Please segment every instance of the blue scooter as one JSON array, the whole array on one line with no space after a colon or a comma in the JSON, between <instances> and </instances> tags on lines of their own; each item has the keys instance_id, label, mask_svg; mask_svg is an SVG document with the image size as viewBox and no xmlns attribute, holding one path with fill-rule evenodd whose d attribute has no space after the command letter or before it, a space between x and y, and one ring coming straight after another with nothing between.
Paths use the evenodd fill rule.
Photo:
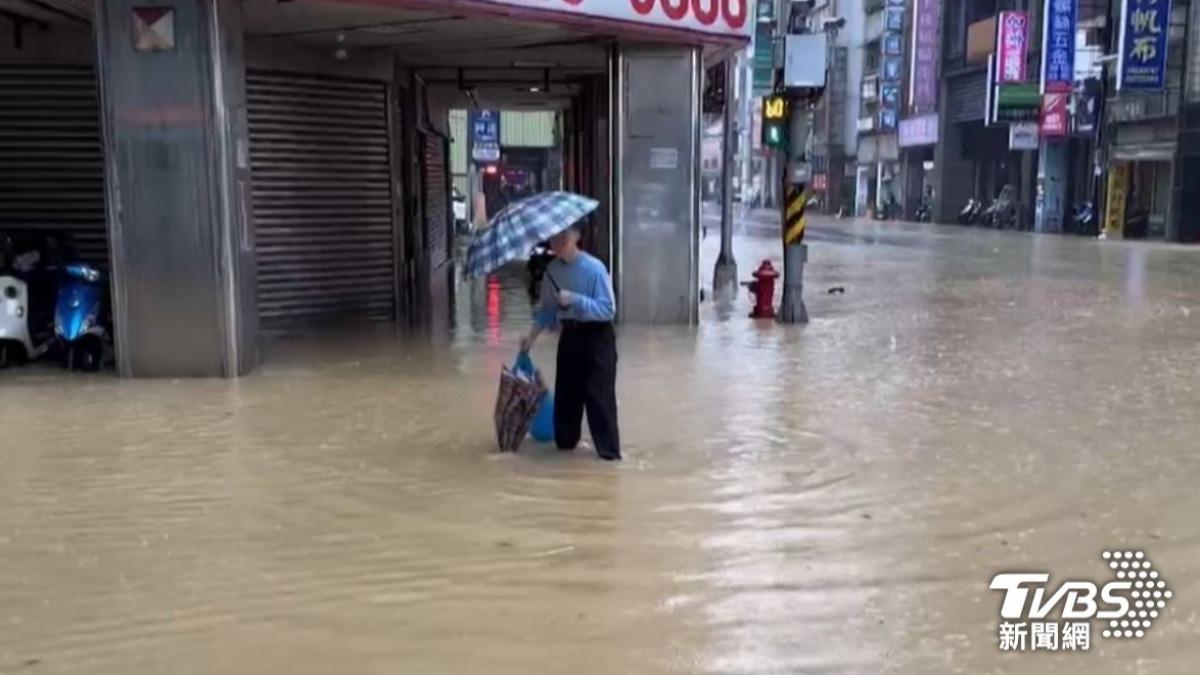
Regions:
<instances>
[{"instance_id":1,"label":"blue scooter","mask_svg":"<svg viewBox=\"0 0 1200 675\"><path fill-rule=\"evenodd\" d=\"M100 368L109 338L105 305L107 289L98 270L83 263L65 265L64 273L65 277L59 289L55 312L55 337L62 364L67 369L94 372Z\"/></svg>"}]
</instances>

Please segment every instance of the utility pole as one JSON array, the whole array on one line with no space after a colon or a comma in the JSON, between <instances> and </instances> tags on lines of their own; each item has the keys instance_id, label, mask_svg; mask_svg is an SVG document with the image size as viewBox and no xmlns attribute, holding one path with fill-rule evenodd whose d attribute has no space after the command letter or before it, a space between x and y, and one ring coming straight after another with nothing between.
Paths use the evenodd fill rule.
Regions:
<instances>
[{"instance_id":1,"label":"utility pole","mask_svg":"<svg viewBox=\"0 0 1200 675\"><path fill-rule=\"evenodd\" d=\"M784 279L780 318L783 323L807 323L809 319L803 296L803 280L804 268L808 258L808 247L804 241L808 195L807 185L811 178L811 167L808 162L807 151L812 128L812 112L805 100L794 101L791 110L789 143L781 163L784 167L784 191L782 226L784 250Z\"/></svg>"},{"instance_id":2,"label":"utility pole","mask_svg":"<svg viewBox=\"0 0 1200 675\"><path fill-rule=\"evenodd\" d=\"M810 0L795 0L789 7L782 77L777 90L784 92L790 101L787 139L781 180L784 195L781 221L784 252L784 279L780 318L783 323L807 323L809 318L803 298L803 276L809 249L804 242L809 183L813 177L808 155L813 125L813 107L823 94L827 80L827 30L835 30L842 22L837 19L826 20L819 31L813 30L810 14L815 4Z\"/></svg>"},{"instance_id":3,"label":"utility pole","mask_svg":"<svg viewBox=\"0 0 1200 675\"><path fill-rule=\"evenodd\" d=\"M723 116L721 240L720 252L715 265L713 283L714 298L718 300L731 300L736 297L738 285L737 265L732 250L734 208L733 181L735 166L736 132L735 115L735 84L738 55L734 54L725 61ZM745 195L745 184L741 187Z\"/></svg>"}]
</instances>

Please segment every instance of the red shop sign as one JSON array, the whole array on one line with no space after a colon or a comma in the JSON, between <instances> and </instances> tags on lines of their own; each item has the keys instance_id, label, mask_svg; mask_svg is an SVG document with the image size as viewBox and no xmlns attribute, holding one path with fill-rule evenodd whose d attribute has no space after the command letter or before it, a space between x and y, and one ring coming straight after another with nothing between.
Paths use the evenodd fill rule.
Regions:
<instances>
[{"instance_id":1,"label":"red shop sign","mask_svg":"<svg viewBox=\"0 0 1200 675\"><path fill-rule=\"evenodd\" d=\"M1043 102L1041 114L1041 133L1043 138L1059 138L1067 136L1069 131L1068 98L1069 94L1063 93L1046 93L1043 97Z\"/></svg>"}]
</instances>

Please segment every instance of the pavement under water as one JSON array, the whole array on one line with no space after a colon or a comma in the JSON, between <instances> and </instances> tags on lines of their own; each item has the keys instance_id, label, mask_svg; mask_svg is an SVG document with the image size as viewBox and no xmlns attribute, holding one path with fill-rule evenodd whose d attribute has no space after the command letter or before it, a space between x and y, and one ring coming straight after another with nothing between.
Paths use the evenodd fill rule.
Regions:
<instances>
[{"instance_id":1,"label":"pavement under water","mask_svg":"<svg viewBox=\"0 0 1200 675\"><path fill-rule=\"evenodd\" d=\"M375 329L272 344L260 373L238 381L124 381L33 370L0 372L0 672L168 673L1195 673L1200 662L1200 452L1200 250L927 226L819 221L812 228L807 294L812 323L802 328L750 321L745 290L731 308L705 303L700 327L621 328L619 392L626 462L616 465L530 443L516 455L495 455L490 413L498 374L528 322L529 305L519 274L460 288L457 325L445 334L415 336ZM1102 550L1145 550L1175 595L1144 639L1104 640L1095 622L1089 653L1002 653L997 647L1000 595L987 586L998 571L1044 571L1059 579L1109 579ZM779 258L776 241L738 239L741 278L763 257ZM552 369L553 339L538 345L535 360ZM716 237L709 233L703 275L710 279Z\"/></svg>"}]
</instances>

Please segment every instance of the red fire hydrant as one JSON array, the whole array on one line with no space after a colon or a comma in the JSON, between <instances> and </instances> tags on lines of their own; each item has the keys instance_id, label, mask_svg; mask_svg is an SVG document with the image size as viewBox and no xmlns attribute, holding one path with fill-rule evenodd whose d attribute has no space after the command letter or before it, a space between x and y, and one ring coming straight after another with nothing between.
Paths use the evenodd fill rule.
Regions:
<instances>
[{"instance_id":1,"label":"red fire hydrant","mask_svg":"<svg viewBox=\"0 0 1200 675\"><path fill-rule=\"evenodd\" d=\"M748 283L749 290L754 295L755 303L753 310L750 315L751 318L762 319L770 319L776 316L773 304L775 281L780 275L773 267L769 260L764 260L759 267L752 275L755 281Z\"/></svg>"}]
</instances>

